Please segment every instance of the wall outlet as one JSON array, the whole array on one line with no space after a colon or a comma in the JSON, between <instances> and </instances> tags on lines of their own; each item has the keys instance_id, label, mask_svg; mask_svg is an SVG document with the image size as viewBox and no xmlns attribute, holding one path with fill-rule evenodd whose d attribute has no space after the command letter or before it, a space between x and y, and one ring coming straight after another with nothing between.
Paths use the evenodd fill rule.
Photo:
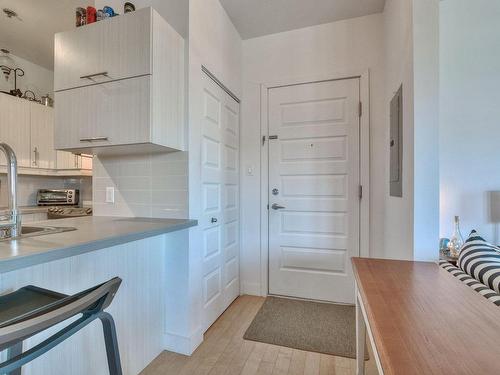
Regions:
<instances>
[{"instance_id":1,"label":"wall outlet","mask_svg":"<svg viewBox=\"0 0 500 375\"><path fill-rule=\"evenodd\" d=\"M108 203L114 203L115 201L115 191L114 187L106 187L106 193L105 202Z\"/></svg>"}]
</instances>

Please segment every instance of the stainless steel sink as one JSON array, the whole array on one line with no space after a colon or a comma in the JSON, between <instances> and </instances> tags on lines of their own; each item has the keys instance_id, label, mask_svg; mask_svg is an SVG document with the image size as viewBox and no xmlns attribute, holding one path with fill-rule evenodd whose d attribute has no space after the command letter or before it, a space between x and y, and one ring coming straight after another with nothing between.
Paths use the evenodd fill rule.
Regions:
<instances>
[{"instance_id":1,"label":"stainless steel sink","mask_svg":"<svg viewBox=\"0 0 500 375\"><path fill-rule=\"evenodd\" d=\"M72 227L68 227L38 226L22 226L21 231L21 235L17 237L10 237L0 238L0 241L7 241L15 239L19 239L27 237L32 237L45 235L66 232L70 231L74 231L78 228Z\"/></svg>"}]
</instances>

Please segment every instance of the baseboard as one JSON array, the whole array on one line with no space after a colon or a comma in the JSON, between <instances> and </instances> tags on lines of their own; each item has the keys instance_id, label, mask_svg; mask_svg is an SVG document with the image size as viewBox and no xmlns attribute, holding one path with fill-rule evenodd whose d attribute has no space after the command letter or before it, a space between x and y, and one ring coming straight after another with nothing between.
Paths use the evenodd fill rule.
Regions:
<instances>
[{"instance_id":1,"label":"baseboard","mask_svg":"<svg viewBox=\"0 0 500 375\"><path fill-rule=\"evenodd\" d=\"M247 295L262 296L261 291L261 287L260 283L255 283L241 282L240 293L242 295Z\"/></svg>"},{"instance_id":2,"label":"baseboard","mask_svg":"<svg viewBox=\"0 0 500 375\"><path fill-rule=\"evenodd\" d=\"M169 333L165 333L165 350L171 351L177 353L190 356L203 341L203 331L201 327L190 336L185 336L177 334Z\"/></svg>"}]
</instances>

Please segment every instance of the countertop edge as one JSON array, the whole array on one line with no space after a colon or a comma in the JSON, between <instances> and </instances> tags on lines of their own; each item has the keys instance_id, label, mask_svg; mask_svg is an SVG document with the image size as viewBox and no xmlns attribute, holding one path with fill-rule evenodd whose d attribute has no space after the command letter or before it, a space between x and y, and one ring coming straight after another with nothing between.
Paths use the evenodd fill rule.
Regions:
<instances>
[{"instance_id":1,"label":"countertop edge","mask_svg":"<svg viewBox=\"0 0 500 375\"><path fill-rule=\"evenodd\" d=\"M140 232L135 232L119 236L90 241L86 243L63 247L36 254L32 254L21 257L16 257L9 259L0 261L0 274L5 273L32 266L57 260L75 256L135 241L160 235L166 234L191 228L198 224L197 220L187 220L182 223L171 225L167 227L153 229Z\"/></svg>"}]
</instances>

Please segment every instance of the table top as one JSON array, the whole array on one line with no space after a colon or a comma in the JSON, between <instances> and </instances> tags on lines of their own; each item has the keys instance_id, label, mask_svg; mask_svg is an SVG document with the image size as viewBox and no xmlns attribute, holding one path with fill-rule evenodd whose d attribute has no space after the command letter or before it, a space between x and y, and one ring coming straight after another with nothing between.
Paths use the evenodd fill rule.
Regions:
<instances>
[{"instance_id":1,"label":"table top","mask_svg":"<svg viewBox=\"0 0 500 375\"><path fill-rule=\"evenodd\" d=\"M434 263L358 258L353 258L352 262L358 288L384 373L391 374L500 374L500 308L496 306Z\"/></svg>"}]
</instances>

